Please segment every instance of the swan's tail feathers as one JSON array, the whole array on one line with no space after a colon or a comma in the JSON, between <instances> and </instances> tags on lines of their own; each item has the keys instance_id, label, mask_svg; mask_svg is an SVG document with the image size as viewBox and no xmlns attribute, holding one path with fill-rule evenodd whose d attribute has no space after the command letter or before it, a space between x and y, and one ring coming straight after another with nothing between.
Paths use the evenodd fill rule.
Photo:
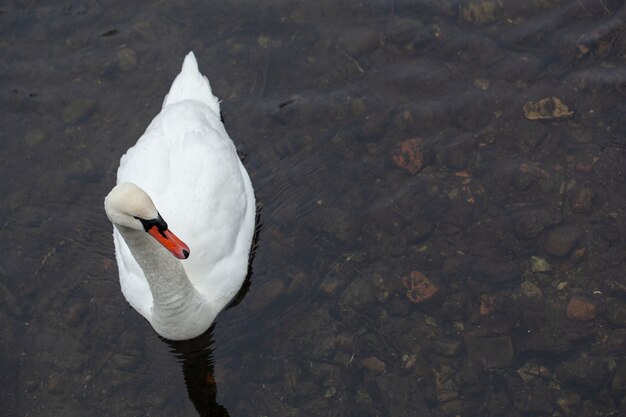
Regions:
<instances>
[{"instance_id":1,"label":"swan's tail feathers","mask_svg":"<svg viewBox=\"0 0 626 417\"><path fill-rule=\"evenodd\" d=\"M219 115L219 103L217 99L213 94L208 79L199 72L197 61L193 52L189 52L184 60L181 71L177 76L163 102L163 107L185 100L197 100L207 105Z\"/></svg>"}]
</instances>

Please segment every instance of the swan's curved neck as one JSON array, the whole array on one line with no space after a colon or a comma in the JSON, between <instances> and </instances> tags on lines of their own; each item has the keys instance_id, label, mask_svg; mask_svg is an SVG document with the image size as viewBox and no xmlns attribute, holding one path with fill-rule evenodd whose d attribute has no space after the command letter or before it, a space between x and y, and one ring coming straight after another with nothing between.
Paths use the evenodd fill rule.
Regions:
<instances>
[{"instance_id":1,"label":"swan's curved neck","mask_svg":"<svg viewBox=\"0 0 626 417\"><path fill-rule=\"evenodd\" d=\"M116 225L118 230L128 245L135 259L143 271L150 288L153 298L152 316L149 320L158 333L172 339L179 339L186 329L180 329L181 323L189 323L193 328L194 318L200 315L210 314L207 306L188 278L181 262L175 258L161 245L145 232Z\"/></svg>"}]
</instances>

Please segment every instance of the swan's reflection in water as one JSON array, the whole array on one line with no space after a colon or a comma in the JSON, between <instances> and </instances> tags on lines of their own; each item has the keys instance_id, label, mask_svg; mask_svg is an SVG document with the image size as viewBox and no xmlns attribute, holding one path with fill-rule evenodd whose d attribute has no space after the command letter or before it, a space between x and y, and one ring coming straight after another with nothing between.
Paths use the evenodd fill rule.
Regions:
<instances>
[{"instance_id":1,"label":"swan's reflection in water","mask_svg":"<svg viewBox=\"0 0 626 417\"><path fill-rule=\"evenodd\" d=\"M216 402L217 386L214 376L214 363L212 346L214 342L213 337L213 330L215 325L212 325L204 334L193 339L182 341L173 341L161 338L163 341L170 346L172 354L182 366L185 384L188 395L200 417L212 417L229 416L228 410Z\"/></svg>"},{"instance_id":2,"label":"swan's reflection in water","mask_svg":"<svg viewBox=\"0 0 626 417\"><path fill-rule=\"evenodd\" d=\"M200 417L214 417L229 416L228 410L216 402L217 386L214 376L214 362L212 346L214 342L213 335L215 322L205 333L193 339L181 341L174 341L159 337L163 341L170 346L171 352L182 367L186 389L189 397ZM262 227L260 212L262 207L257 203L256 225L251 248L247 274L242 286L237 294L224 310L228 310L237 306L244 298L250 289L253 272L253 266Z\"/></svg>"}]
</instances>

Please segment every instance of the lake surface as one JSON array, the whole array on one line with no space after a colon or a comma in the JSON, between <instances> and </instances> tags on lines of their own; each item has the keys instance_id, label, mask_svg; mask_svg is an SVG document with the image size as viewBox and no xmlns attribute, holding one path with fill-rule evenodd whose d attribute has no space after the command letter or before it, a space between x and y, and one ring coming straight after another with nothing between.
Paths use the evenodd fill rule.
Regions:
<instances>
[{"instance_id":1,"label":"lake surface","mask_svg":"<svg viewBox=\"0 0 626 417\"><path fill-rule=\"evenodd\" d=\"M10 416L564 416L615 415L626 412L626 252L625 248L626 130L626 3L619 1L502 0L258 2L88 1L17 1L0 4L0 236L0 414ZM192 49L220 100L225 126L239 149L256 191L260 226L247 289L232 307L220 314L212 330L194 341L166 342L126 302L120 292L110 226L102 201L114 184L119 159L156 115L186 53Z\"/></svg>"}]
</instances>

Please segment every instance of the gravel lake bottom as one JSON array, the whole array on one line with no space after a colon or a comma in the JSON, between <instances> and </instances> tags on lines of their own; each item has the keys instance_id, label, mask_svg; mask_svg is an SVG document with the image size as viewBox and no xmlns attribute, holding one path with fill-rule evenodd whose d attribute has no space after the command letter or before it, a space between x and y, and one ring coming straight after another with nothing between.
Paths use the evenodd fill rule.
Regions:
<instances>
[{"instance_id":1,"label":"gravel lake bottom","mask_svg":"<svg viewBox=\"0 0 626 417\"><path fill-rule=\"evenodd\" d=\"M263 416L570 417L626 415L626 3L622 0L465 0L175 1L21 1L0 4L0 234L0 416ZM237 298L205 335L182 343L164 340L128 305L120 291L110 223L103 210L103 200L115 182L119 158L135 142L156 115L185 55L192 49L220 101L223 119L254 184L258 205L258 229L248 280Z\"/></svg>"}]
</instances>

